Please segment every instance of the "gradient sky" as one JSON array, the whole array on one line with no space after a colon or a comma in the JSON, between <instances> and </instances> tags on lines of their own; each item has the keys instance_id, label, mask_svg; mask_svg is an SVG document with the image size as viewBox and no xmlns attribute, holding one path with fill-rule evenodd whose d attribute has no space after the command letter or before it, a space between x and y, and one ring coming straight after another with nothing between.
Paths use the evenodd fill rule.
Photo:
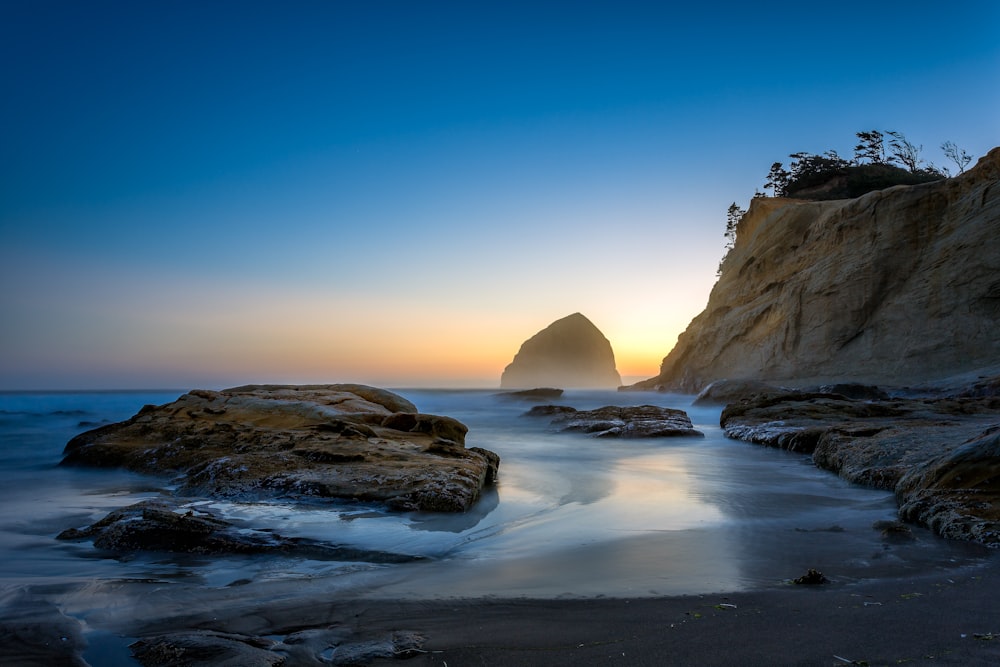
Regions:
<instances>
[{"instance_id":1,"label":"gradient sky","mask_svg":"<svg viewBox=\"0 0 1000 667\"><path fill-rule=\"evenodd\" d=\"M250 382L362 382L385 386L494 386L523 341L558 318L581 311L610 338L623 376L652 376L680 333L705 305L723 249L726 208L733 200L745 206L773 163L796 151L852 153L855 131L900 130L936 165L947 166L938 146L949 139L977 158L1000 142L1000 2L969 2L697 3L680 10L661 2L132 2L5 0L0 8L0 389L214 387Z\"/></svg>"}]
</instances>

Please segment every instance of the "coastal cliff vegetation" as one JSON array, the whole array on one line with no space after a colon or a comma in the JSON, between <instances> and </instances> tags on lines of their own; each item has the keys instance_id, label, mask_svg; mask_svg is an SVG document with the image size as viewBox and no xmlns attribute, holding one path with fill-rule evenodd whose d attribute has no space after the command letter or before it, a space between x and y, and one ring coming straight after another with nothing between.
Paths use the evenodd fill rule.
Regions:
<instances>
[{"instance_id":1,"label":"coastal cliff vegetation","mask_svg":"<svg viewBox=\"0 0 1000 667\"><path fill-rule=\"evenodd\" d=\"M851 160L843 158L833 149L820 154L797 152L790 154L791 161L787 170L782 162L773 162L765 180L764 189L771 191L771 196L815 201L857 198L870 192L900 185L913 185L946 179L952 175L949 167L940 167L922 159L923 146L911 143L902 132L871 130L856 133L857 142ZM717 274L721 274L722 265L735 242L736 228L747 211L733 202L728 209L725 232L726 246ZM945 141L940 147L944 157L954 164L957 174L962 174L973 158L952 141ZM764 192L756 191L755 198L769 196Z\"/></svg>"}]
</instances>

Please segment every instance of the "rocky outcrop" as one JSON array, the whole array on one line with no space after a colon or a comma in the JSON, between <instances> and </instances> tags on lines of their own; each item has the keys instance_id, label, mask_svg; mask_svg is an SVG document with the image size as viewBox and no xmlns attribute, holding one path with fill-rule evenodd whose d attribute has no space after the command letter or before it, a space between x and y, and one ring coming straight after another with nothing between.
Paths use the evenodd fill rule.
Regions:
<instances>
[{"instance_id":1,"label":"rocky outcrop","mask_svg":"<svg viewBox=\"0 0 1000 667\"><path fill-rule=\"evenodd\" d=\"M63 464L124 468L142 473L176 476L177 495L219 497L246 500L280 497L305 500L338 499L381 502L396 510L465 511L475 502L484 486L494 482L500 457L486 449L465 447L466 426L454 419L420 413L410 402L391 392L361 385L338 384L301 386L252 385L220 391L194 390L163 406L146 406L131 419L88 431L72 439L65 448Z\"/></svg>"},{"instance_id":2,"label":"rocky outcrop","mask_svg":"<svg viewBox=\"0 0 1000 667\"><path fill-rule=\"evenodd\" d=\"M692 321L663 362L658 376L632 387L696 393L713 380L745 378L799 385L841 381L896 385L923 382L1000 364L1000 239L1000 147L981 159L976 167L957 177L926 184L892 187L853 199L821 202L756 197L738 226L735 245L725 260L706 309Z\"/></svg>"},{"instance_id":3,"label":"rocky outcrop","mask_svg":"<svg viewBox=\"0 0 1000 667\"><path fill-rule=\"evenodd\" d=\"M811 454L815 464L858 484L895 491L900 507L900 517L927 525L942 536L1000 545L1000 397L889 398L881 400L852 399L841 394L801 391L779 391L748 396L724 408L720 422L727 436L755 443Z\"/></svg>"},{"instance_id":4,"label":"rocky outcrop","mask_svg":"<svg viewBox=\"0 0 1000 667\"><path fill-rule=\"evenodd\" d=\"M501 379L501 388L528 389L536 387L590 388L617 388L622 382L616 367L614 354L609 341L586 317L579 313L575 313L553 323L523 343L511 363L504 370Z\"/></svg>"},{"instance_id":5,"label":"rocky outcrop","mask_svg":"<svg viewBox=\"0 0 1000 667\"><path fill-rule=\"evenodd\" d=\"M649 405L624 407L608 406L593 410L581 411L568 406L537 406L528 412L526 416L553 416L551 423L560 431L587 433L599 438L649 438L694 436L702 438L704 434L694 428L688 415L682 410Z\"/></svg>"},{"instance_id":6,"label":"rocky outcrop","mask_svg":"<svg viewBox=\"0 0 1000 667\"><path fill-rule=\"evenodd\" d=\"M270 531L255 530L244 526L236 526L204 508L178 504L167 500L148 500L114 511L93 524L81 529L69 528L58 535L57 540L92 540L95 547L124 557L137 552L164 552L206 555L231 555L235 554L280 555L318 560L397 563L421 560L422 557L328 544L304 538L287 538Z\"/></svg>"},{"instance_id":7,"label":"rocky outcrop","mask_svg":"<svg viewBox=\"0 0 1000 667\"><path fill-rule=\"evenodd\" d=\"M417 633L404 631L378 633L374 636L359 635L348 627L333 625L327 627L305 629L290 633L281 638L256 636L202 629L196 629L167 633L143 638L129 646L134 656L144 667L211 667L221 665L238 665L242 667L259 667L308 665L359 666L382 660L407 658L426 652L421 649L426 639Z\"/></svg>"}]
</instances>

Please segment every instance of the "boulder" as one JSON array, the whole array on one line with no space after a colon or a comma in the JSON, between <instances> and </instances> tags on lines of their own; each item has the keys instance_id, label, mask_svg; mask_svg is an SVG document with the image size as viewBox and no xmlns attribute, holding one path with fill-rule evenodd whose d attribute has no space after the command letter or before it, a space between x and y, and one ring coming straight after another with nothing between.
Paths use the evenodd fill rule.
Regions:
<instances>
[{"instance_id":1,"label":"boulder","mask_svg":"<svg viewBox=\"0 0 1000 667\"><path fill-rule=\"evenodd\" d=\"M645 438L693 436L703 437L703 433L693 428L691 420L684 411L675 409L649 405L624 407L608 406L593 410L582 411L566 406L537 406L527 413L528 416L554 416L551 423L560 431L588 433L600 438Z\"/></svg>"},{"instance_id":2,"label":"boulder","mask_svg":"<svg viewBox=\"0 0 1000 667\"><path fill-rule=\"evenodd\" d=\"M575 313L553 323L523 343L512 361L502 373L501 388L526 389L536 387L599 388L617 388L622 382L616 367L613 350L607 338L583 314Z\"/></svg>"},{"instance_id":3,"label":"boulder","mask_svg":"<svg viewBox=\"0 0 1000 667\"><path fill-rule=\"evenodd\" d=\"M967 172L953 178L919 185L891 187L853 199L814 201L764 197L754 198L737 227L735 245L725 259L704 311L691 322L664 360L658 376L632 386L636 388L695 393L719 378L746 378L795 386L842 382L888 385L913 385L998 365L1000 354L1000 234L996 233L1000 210L1000 148L995 148Z\"/></svg>"},{"instance_id":4,"label":"boulder","mask_svg":"<svg viewBox=\"0 0 1000 667\"><path fill-rule=\"evenodd\" d=\"M194 390L163 406L146 406L129 420L93 429L71 439L65 449L62 464L125 468L138 472L175 477L178 495L253 500L278 497L303 500L341 499L383 503L396 510L465 511L475 502L484 486L495 482L500 457L486 449L465 447L466 426L451 418L419 413L410 401L385 390L360 385L251 385L220 391Z\"/></svg>"}]
</instances>

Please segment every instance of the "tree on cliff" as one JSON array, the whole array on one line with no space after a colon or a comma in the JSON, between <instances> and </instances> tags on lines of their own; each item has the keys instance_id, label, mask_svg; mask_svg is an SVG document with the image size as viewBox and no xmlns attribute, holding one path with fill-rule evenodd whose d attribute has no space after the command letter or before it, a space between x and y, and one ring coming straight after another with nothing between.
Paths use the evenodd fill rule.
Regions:
<instances>
[{"instance_id":1,"label":"tree on cliff","mask_svg":"<svg viewBox=\"0 0 1000 667\"><path fill-rule=\"evenodd\" d=\"M855 163L860 164L866 161L872 164L886 164L886 157L884 143L884 136L882 132L877 130L856 132L859 142L854 148L855 154Z\"/></svg>"},{"instance_id":2,"label":"tree on cliff","mask_svg":"<svg viewBox=\"0 0 1000 667\"><path fill-rule=\"evenodd\" d=\"M788 185L790 174L783 166L782 162L774 162L771 167L764 188L772 190L773 196L780 197L784 196Z\"/></svg>"},{"instance_id":3,"label":"tree on cliff","mask_svg":"<svg viewBox=\"0 0 1000 667\"><path fill-rule=\"evenodd\" d=\"M912 174L922 170L921 166L924 161L919 157L923 147L912 144L901 132L889 131L885 133L893 139L890 142L890 162L895 162L908 169Z\"/></svg>"},{"instance_id":4,"label":"tree on cliff","mask_svg":"<svg viewBox=\"0 0 1000 667\"><path fill-rule=\"evenodd\" d=\"M946 158L954 162L957 166L960 174L964 172L967 165L971 162L972 158L965 151L961 149L952 141L946 141L940 146Z\"/></svg>"},{"instance_id":5,"label":"tree on cliff","mask_svg":"<svg viewBox=\"0 0 1000 667\"><path fill-rule=\"evenodd\" d=\"M723 256L720 261L717 271L717 276L721 274L723 265L730 251L734 247L738 225L746 213L746 211L733 202L728 209L725 235L726 241L725 251Z\"/></svg>"}]
</instances>

